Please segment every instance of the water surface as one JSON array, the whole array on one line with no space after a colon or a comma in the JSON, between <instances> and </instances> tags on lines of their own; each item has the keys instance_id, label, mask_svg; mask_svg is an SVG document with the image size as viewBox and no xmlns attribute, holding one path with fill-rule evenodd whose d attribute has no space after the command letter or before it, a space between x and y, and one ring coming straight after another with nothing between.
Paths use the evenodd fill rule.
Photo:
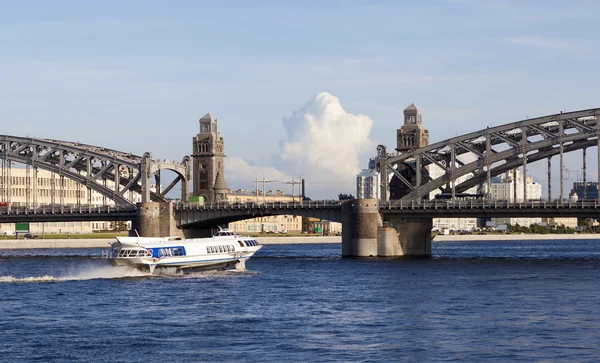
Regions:
<instances>
[{"instance_id":1,"label":"water surface","mask_svg":"<svg viewBox=\"0 0 600 363\"><path fill-rule=\"evenodd\" d=\"M396 361L569 361L596 362L599 356L600 298L600 242L587 240L521 241L447 242L433 243L433 259L342 259L340 244L298 245L267 245L247 263L248 272L204 272L181 276L153 276L105 265L98 249L48 250L0 250L0 355L2 361L85 362L130 362L153 361L186 362L226 362L337 361L351 362Z\"/></svg>"}]
</instances>

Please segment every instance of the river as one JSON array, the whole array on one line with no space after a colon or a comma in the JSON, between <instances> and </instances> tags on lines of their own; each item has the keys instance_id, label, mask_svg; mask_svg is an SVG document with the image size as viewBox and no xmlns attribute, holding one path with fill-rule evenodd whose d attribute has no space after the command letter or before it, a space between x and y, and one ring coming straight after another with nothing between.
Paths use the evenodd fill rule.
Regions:
<instances>
[{"instance_id":1,"label":"river","mask_svg":"<svg viewBox=\"0 0 600 363\"><path fill-rule=\"evenodd\" d=\"M513 361L596 362L600 356L600 241L590 240L434 242L432 259L342 259L340 244L267 245L247 263L247 272L199 272L182 276L153 276L109 266L100 258L100 249L0 250L0 361L83 362L306 362L362 362Z\"/></svg>"}]
</instances>

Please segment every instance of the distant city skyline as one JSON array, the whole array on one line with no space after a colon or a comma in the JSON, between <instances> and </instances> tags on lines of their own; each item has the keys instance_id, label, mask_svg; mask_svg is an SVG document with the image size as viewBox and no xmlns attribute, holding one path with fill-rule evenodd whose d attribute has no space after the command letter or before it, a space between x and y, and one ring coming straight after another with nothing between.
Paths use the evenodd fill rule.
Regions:
<instances>
[{"instance_id":1,"label":"distant city skyline","mask_svg":"<svg viewBox=\"0 0 600 363\"><path fill-rule=\"evenodd\" d=\"M177 161L192 152L192 138L198 131L198 119L208 112L217 117L225 144L227 184L233 189L253 189L256 175L278 180L305 177L307 193L313 199L334 198L340 193L354 193L356 174L366 167L378 143L394 147L396 129L402 125L404 108L413 103L423 110L423 125L429 130L431 142L496 125L563 111L600 107L597 66L599 36L595 19L600 4L589 1L532 1L526 2L453 0L392 2L388 1L302 2L182 1L171 3L158 1L98 2L56 1L0 1L0 41L4 46L0 58L0 116L4 134L76 141L140 154L149 150L155 157ZM575 179L580 179L581 152L565 155L569 180L565 183L566 195ZM545 162L528 165L528 173L545 187ZM596 166L596 152L588 152L588 165ZM597 181L596 169L588 168L588 181ZM558 196L559 178L554 176L552 191ZM287 185L273 187L291 192Z\"/></svg>"}]
</instances>

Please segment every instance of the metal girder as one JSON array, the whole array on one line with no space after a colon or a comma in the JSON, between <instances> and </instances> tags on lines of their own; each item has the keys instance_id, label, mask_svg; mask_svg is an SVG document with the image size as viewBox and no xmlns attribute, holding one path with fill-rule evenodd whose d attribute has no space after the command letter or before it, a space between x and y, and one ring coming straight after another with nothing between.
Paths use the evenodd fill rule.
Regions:
<instances>
[{"instance_id":1,"label":"metal girder","mask_svg":"<svg viewBox=\"0 0 600 363\"><path fill-rule=\"evenodd\" d=\"M183 180L182 176L180 175L178 175L160 194L161 197L165 197L168 192L180 181Z\"/></svg>"},{"instance_id":2,"label":"metal girder","mask_svg":"<svg viewBox=\"0 0 600 363\"><path fill-rule=\"evenodd\" d=\"M551 138L559 136L546 129L540 126L537 125L533 125L529 127L530 129L535 131L544 138Z\"/></svg>"},{"instance_id":3,"label":"metal girder","mask_svg":"<svg viewBox=\"0 0 600 363\"><path fill-rule=\"evenodd\" d=\"M390 166L388 166L388 170L391 170L394 174L396 176L407 186L412 190L416 189L415 188L405 177L400 174L397 170Z\"/></svg>"},{"instance_id":4,"label":"metal girder","mask_svg":"<svg viewBox=\"0 0 600 363\"><path fill-rule=\"evenodd\" d=\"M433 158L430 154L426 153L421 154L422 157L430 161L439 167L446 172L450 171L449 170L449 168Z\"/></svg>"},{"instance_id":5,"label":"metal girder","mask_svg":"<svg viewBox=\"0 0 600 363\"><path fill-rule=\"evenodd\" d=\"M512 147L517 147L521 144L518 141L512 140L509 138L499 133L495 133L491 135L493 136L491 137L495 137L503 141L508 144Z\"/></svg>"},{"instance_id":6,"label":"metal girder","mask_svg":"<svg viewBox=\"0 0 600 363\"><path fill-rule=\"evenodd\" d=\"M462 148L466 149L466 150L479 156L479 157L483 157L483 153L477 150L470 145L467 144L463 142L458 142L455 144Z\"/></svg>"},{"instance_id":7,"label":"metal girder","mask_svg":"<svg viewBox=\"0 0 600 363\"><path fill-rule=\"evenodd\" d=\"M122 195L127 191L130 190L131 186L141 180L142 174L140 173L138 173L135 177L131 178L125 187L119 191L119 195L123 196Z\"/></svg>"},{"instance_id":8,"label":"metal girder","mask_svg":"<svg viewBox=\"0 0 600 363\"><path fill-rule=\"evenodd\" d=\"M435 143L419 149L413 150L410 156L406 153L387 158L387 163L392 165L410 159L413 154L418 154L424 159L441 167L447 173L440 177L413 190L401 199L402 202L414 200L466 174L473 173L474 177L457 186L459 191L465 190L467 185L474 186L480 183L493 172L494 176L505 171L558 153L556 146L563 144L564 150L581 149L590 142L586 141L593 138L592 142L597 142L597 131L599 124L600 109L589 109L580 111L568 112L515 122L482 130ZM489 166L496 163L503 162L505 164L494 167L490 172L478 173L477 170L482 168L481 159L462 165L455 157L467 153L479 155L475 140L480 142L481 138L487 138L489 151L485 155L485 164ZM456 165L450 178L448 176L449 169L444 167L437 160L443 155L447 156L447 148L452 144L456 145L454 152ZM514 140L504 133L520 129L520 140ZM506 150L496 151L490 146L504 144L510 146ZM542 136L542 140L534 141L528 139L537 135ZM570 129L570 133L563 132Z\"/></svg>"},{"instance_id":9,"label":"metal girder","mask_svg":"<svg viewBox=\"0 0 600 363\"><path fill-rule=\"evenodd\" d=\"M545 139L525 145L519 153L537 151L539 152L527 156L528 160L534 160L533 157L541 153L539 151L544 149L548 150L541 155L548 155L548 152L558 154L557 149L552 147L561 143L573 142L563 148L572 147L578 148L587 147L586 141L590 138L595 138L595 130L592 132L584 132L573 134L566 134L559 138ZM419 188L419 191L413 190L399 201L405 202L417 199L417 193L424 195L448 182L445 174L429 183L425 184ZM509 149L489 156L489 163L492 164L503 161L510 165L519 166L523 163L522 157L514 155L514 149ZM464 175L475 172L480 166L477 160L459 168L455 168L453 178L456 179ZM497 167L492 170L499 170Z\"/></svg>"},{"instance_id":10,"label":"metal girder","mask_svg":"<svg viewBox=\"0 0 600 363\"><path fill-rule=\"evenodd\" d=\"M582 122L579 121L575 119L569 119L568 122L583 130L590 131L594 130L593 129L592 127L586 125Z\"/></svg>"},{"instance_id":11,"label":"metal girder","mask_svg":"<svg viewBox=\"0 0 600 363\"><path fill-rule=\"evenodd\" d=\"M416 150L415 151L420 153L437 154L449 145L450 141L454 143L460 142L464 142L468 144L470 140L475 140L479 138L524 127L528 127L535 125L542 127L547 124L560 123L569 119L579 120L581 118L587 118L584 124L589 127L596 127L598 120L592 118L600 116L600 108L586 110L567 112L530 119L515 122L503 125L488 128L438 142ZM398 155L388 158L388 162L391 164L399 163L409 158L413 154L403 153ZM496 145L507 142L499 139L492 141L492 145ZM535 133L531 133L528 137L535 135ZM459 151L457 155L461 154Z\"/></svg>"},{"instance_id":12,"label":"metal girder","mask_svg":"<svg viewBox=\"0 0 600 363\"><path fill-rule=\"evenodd\" d=\"M552 157L560 154L560 148L543 148L537 153L527 156L527 163L534 162ZM597 140L593 139L591 140L584 140L580 142L571 144L563 147L563 153L565 153L580 150L589 147L597 145ZM515 160L498 166L493 168L491 172L494 177L521 165L521 158ZM481 175L477 175L472 178L465 181L457 186L457 192L463 192L480 183Z\"/></svg>"},{"instance_id":13,"label":"metal girder","mask_svg":"<svg viewBox=\"0 0 600 363\"><path fill-rule=\"evenodd\" d=\"M45 139L0 135L0 158L5 160L34 166L40 169L47 170L73 180L89 188L114 201L119 205L131 205L132 203L121 196L127 191L139 193L142 189L140 185L142 157L133 154L105 148L73 142ZM150 166L172 170L182 177L187 182L191 178L190 165L190 158L186 157L182 163L170 162L156 162L150 159ZM155 193L149 193L148 201L165 201L165 197ZM124 177L119 174L118 167L127 167L130 171L130 175ZM115 183L114 189L106 187L105 179ZM187 194L187 185L182 185L182 195Z\"/></svg>"}]
</instances>

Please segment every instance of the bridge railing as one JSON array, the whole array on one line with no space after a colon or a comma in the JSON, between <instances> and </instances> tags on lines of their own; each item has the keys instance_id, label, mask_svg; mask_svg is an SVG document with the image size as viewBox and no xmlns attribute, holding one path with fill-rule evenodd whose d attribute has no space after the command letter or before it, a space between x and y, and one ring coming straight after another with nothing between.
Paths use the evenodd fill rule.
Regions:
<instances>
[{"instance_id":1,"label":"bridge railing","mask_svg":"<svg viewBox=\"0 0 600 363\"><path fill-rule=\"evenodd\" d=\"M421 210L434 209L528 209L554 209L573 208L596 209L600 206L598 199L586 199L577 201L567 200L554 200L550 201L542 200L535 200L519 202L510 202L506 200L495 200L491 201L485 200L444 200L422 201L414 201L407 203L401 203L398 205L393 205L393 202L385 203L380 203L380 209L394 210L417 209Z\"/></svg>"},{"instance_id":2,"label":"bridge railing","mask_svg":"<svg viewBox=\"0 0 600 363\"><path fill-rule=\"evenodd\" d=\"M258 209L262 208L267 209L301 209L340 208L341 204L338 200L318 200L316 201L281 202L276 201L272 202L223 202L201 203L180 202L173 205L174 209L179 210L195 210L204 209L208 210L223 209L231 210L234 209Z\"/></svg>"},{"instance_id":3,"label":"bridge railing","mask_svg":"<svg viewBox=\"0 0 600 363\"><path fill-rule=\"evenodd\" d=\"M123 211L130 211L134 208L129 207L110 205L70 205L49 204L45 205L38 205L34 207L20 206L14 206L10 205L6 206L0 206L0 215L12 215L35 214L80 214L103 213L111 213Z\"/></svg>"}]
</instances>

